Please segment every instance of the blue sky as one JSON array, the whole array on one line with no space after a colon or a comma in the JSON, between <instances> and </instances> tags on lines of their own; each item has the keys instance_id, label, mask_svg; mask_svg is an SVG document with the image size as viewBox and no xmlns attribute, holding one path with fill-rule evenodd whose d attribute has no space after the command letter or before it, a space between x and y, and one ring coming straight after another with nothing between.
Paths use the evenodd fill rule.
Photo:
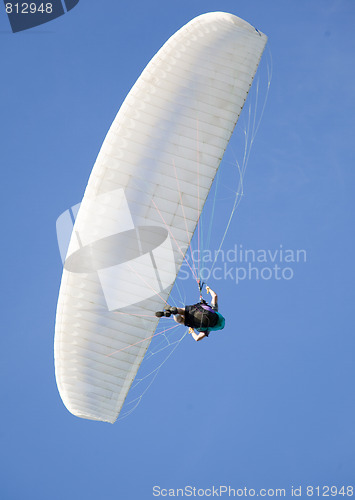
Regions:
<instances>
[{"instance_id":1,"label":"blue sky","mask_svg":"<svg viewBox=\"0 0 355 500\"><path fill-rule=\"evenodd\" d=\"M229 486L236 488L284 488L291 499L291 486L346 486L355 483L355 435L353 291L354 85L355 70L353 66L355 6L351 0L320 0L292 2L288 0L215 0L130 2L82 0L71 12L48 24L22 33L12 34L3 8L0 15L2 76L0 80L1 144L0 150L2 219L1 338L1 388L2 398L0 462L2 499L151 499L154 484L166 488ZM75 418L63 406L55 384L53 354L55 312L62 268L56 241L55 222L60 213L81 200L94 161L113 118L140 72L169 36L195 16L213 10L232 12L268 34L273 63L273 76L265 113L250 156L244 187L244 195L226 239L225 249L237 244L249 249L306 249L306 262L294 263L292 280L244 280L237 285L231 279L210 283L219 293L221 310L228 320L224 331L196 344L187 336L163 367L136 411L113 426ZM222 196L215 220L222 221L225 214ZM194 301L195 290L184 282L184 293ZM232 138L232 148L238 148L237 138Z\"/></svg>"}]
</instances>

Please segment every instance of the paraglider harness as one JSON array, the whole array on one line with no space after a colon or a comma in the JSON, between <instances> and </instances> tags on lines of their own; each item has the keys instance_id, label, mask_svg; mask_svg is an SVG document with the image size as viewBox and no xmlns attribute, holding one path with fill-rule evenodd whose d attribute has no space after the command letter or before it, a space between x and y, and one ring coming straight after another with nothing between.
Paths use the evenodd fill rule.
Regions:
<instances>
[{"instance_id":1,"label":"paraglider harness","mask_svg":"<svg viewBox=\"0 0 355 500\"><path fill-rule=\"evenodd\" d=\"M200 293L200 302L190 306L185 306L185 320L184 324L189 327L197 329L203 329L203 330L215 327L219 321L219 317L215 309L208 304L202 297L202 290L204 283L198 280L198 284Z\"/></svg>"}]
</instances>

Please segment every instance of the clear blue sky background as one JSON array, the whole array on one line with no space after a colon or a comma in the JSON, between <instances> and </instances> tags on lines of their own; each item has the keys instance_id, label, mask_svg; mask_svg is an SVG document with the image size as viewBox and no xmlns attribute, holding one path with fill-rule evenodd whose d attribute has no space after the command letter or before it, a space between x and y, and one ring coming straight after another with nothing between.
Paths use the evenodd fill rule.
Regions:
<instances>
[{"instance_id":1,"label":"clear blue sky background","mask_svg":"<svg viewBox=\"0 0 355 500\"><path fill-rule=\"evenodd\" d=\"M355 3L351 0L259 0L101 1L83 0L70 13L44 26L12 35L3 7L0 14L1 215L2 219L1 326L1 396L0 497L5 500L151 499L153 485L171 488L189 485L204 488L226 484L236 488L286 488L289 499L291 486L355 484L354 240L354 39ZM55 312L62 268L56 242L55 221L59 214L80 200L99 149L117 110L141 71L169 36L198 14L219 9L242 17L268 35L273 61L273 78L266 110L248 165L244 196L226 243L228 249L236 243L252 249L306 249L308 262L295 264L293 280L245 280L237 286L230 280L215 283L228 324L224 331L196 344L187 336L163 368L139 407L130 417L113 425L91 422L73 417L63 406L55 384L53 354Z\"/></svg>"}]
</instances>

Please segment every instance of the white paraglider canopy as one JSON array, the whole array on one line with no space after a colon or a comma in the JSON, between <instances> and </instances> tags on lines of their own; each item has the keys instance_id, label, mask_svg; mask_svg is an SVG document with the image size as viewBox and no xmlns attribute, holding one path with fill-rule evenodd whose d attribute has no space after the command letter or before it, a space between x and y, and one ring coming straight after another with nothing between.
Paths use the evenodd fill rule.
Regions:
<instances>
[{"instance_id":1,"label":"white paraglider canopy","mask_svg":"<svg viewBox=\"0 0 355 500\"><path fill-rule=\"evenodd\" d=\"M116 420L158 323L154 314L167 300L187 250L212 183L248 93L266 43L267 37L246 22L231 14L216 12L198 16L172 36L149 63L123 103L106 137L91 174L75 223L66 256L58 301L55 336L55 365L58 388L65 405L72 414L83 418L112 422Z\"/></svg>"}]
</instances>

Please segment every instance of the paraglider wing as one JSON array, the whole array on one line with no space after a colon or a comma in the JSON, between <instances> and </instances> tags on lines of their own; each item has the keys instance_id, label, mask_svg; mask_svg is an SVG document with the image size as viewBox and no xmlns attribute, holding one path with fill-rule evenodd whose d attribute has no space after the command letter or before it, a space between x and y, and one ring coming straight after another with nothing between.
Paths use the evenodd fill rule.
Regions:
<instances>
[{"instance_id":1,"label":"paraglider wing","mask_svg":"<svg viewBox=\"0 0 355 500\"><path fill-rule=\"evenodd\" d=\"M244 21L233 15L219 12L205 14L194 19L172 36L149 63L124 101L105 139L93 169L76 219L65 261L57 308L55 340L55 365L57 384L64 403L70 412L82 418L114 422L117 417L158 323L154 314L168 297L184 257L215 175L246 98L267 40L266 36Z\"/></svg>"}]
</instances>

